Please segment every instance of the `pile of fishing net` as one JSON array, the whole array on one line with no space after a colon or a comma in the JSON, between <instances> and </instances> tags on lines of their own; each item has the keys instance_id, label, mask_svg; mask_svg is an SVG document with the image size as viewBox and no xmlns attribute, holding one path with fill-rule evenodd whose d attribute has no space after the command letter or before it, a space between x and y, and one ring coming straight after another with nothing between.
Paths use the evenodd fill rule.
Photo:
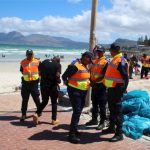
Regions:
<instances>
[{"instance_id":1,"label":"pile of fishing net","mask_svg":"<svg viewBox=\"0 0 150 150\"><path fill-rule=\"evenodd\" d=\"M137 90L133 90L135 91L128 92L128 93L124 95L123 100L122 106L123 108L124 120L123 127L123 131L125 135L134 139L139 139L143 134L148 135L150 134L150 99L149 95L147 91Z\"/></svg>"}]
</instances>

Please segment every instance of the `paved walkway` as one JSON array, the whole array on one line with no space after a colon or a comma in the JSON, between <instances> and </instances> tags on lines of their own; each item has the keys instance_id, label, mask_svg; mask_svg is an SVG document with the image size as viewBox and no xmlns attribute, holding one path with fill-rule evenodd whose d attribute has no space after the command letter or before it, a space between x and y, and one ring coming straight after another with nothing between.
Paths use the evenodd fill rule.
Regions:
<instances>
[{"instance_id":1,"label":"paved walkway","mask_svg":"<svg viewBox=\"0 0 150 150\"><path fill-rule=\"evenodd\" d=\"M19 121L20 113L19 111L9 113L0 115L0 149L3 150L47 150L62 150L60 149L69 150L71 149L76 150L84 150L82 149L91 150L146 150L150 150L150 145L146 145L143 141L143 143L138 141L133 140L124 136L125 137L124 141L113 143L108 142L108 139L112 137L112 135L102 135L101 132L91 128L87 129L86 130L83 124L84 124L86 120L83 115L81 118L80 127L80 131L82 132L81 139L81 143L79 144L72 144L67 141L67 137L71 115L71 113L69 109L67 113L64 108L60 107L59 108L58 117L61 122L61 124L56 126L52 126L50 123L51 113L49 112L50 108L50 104L49 106L47 106L43 114L40 119L41 123L37 126L34 125L32 121L32 117L31 117L34 112L34 109L30 110L28 114L28 119L24 122L22 123Z\"/></svg>"}]
</instances>

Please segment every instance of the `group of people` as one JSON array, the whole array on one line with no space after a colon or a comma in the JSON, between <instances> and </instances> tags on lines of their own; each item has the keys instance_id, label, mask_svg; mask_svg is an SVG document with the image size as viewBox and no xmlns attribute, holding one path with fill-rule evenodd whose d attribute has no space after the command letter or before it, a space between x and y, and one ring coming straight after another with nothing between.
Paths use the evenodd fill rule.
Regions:
<instances>
[{"instance_id":1,"label":"group of people","mask_svg":"<svg viewBox=\"0 0 150 150\"><path fill-rule=\"evenodd\" d=\"M134 71L135 75L140 75L140 78L143 79L143 78L148 79L148 77L149 79L148 74L150 70L150 56L148 56L148 55L144 53L142 56L138 58L134 55L131 57L129 59L126 53L124 53L124 57L127 59L129 67L129 78L132 79L133 79L133 73ZM139 62L140 60L141 64L140 66ZM141 70L140 68L141 66Z\"/></svg>"},{"instance_id":2,"label":"group of people","mask_svg":"<svg viewBox=\"0 0 150 150\"><path fill-rule=\"evenodd\" d=\"M105 134L114 133L114 136L108 141L115 142L123 140L122 126L123 122L122 107L121 103L123 95L126 92L129 80L128 73L128 65L127 61L124 57L120 50L120 46L116 43L111 44L109 51L113 58L109 64L104 56L105 50L103 47L97 46L94 52L94 54L88 51L83 53L80 59L76 59L69 65L65 71L62 76L63 83L67 86L67 90L72 107L73 111L71 119L70 127L69 131L68 140L72 143L80 143L80 133L78 130L78 125L81 114L84 106L87 93L90 87L92 87L92 92L91 96L92 104L92 119L85 124L87 126L93 125L97 125L97 130L101 130ZM27 105L30 93L37 107L37 111L33 116L33 121L38 125L39 118L42 114L43 110L47 104L50 96L52 105L52 124L58 124L59 122L57 119L57 109L58 87L61 81L60 79L61 69L60 61L55 58L51 60L48 59L41 62L34 57L32 50L27 50L26 54L27 58L21 61L21 71L23 75L22 80L22 87L21 91L22 97L22 114L21 121L24 121L26 117ZM106 129L102 129L105 127L106 113L106 103L108 103L110 113L109 118L109 127ZM42 100L40 104L38 84L39 79L40 77L40 85ZM100 115L100 120L98 119Z\"/></svg>"}]
</instances>

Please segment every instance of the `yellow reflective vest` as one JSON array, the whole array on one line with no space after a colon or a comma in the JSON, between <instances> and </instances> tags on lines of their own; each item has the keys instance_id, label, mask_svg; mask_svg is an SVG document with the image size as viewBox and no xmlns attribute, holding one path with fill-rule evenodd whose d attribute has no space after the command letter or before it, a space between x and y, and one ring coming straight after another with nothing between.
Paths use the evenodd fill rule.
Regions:
<instances>
[{"instance_id":1,"label":"yellow reflective vest","mask_svg":"<svg viewBox=\"0 0 150 150\"><path fill-rule=\"evenodd\" d=\"M35 58L34 58L30 61L26 59L25 59L21 61L21 65L23 69L23 79L26 81L32 81L40 79L39 78L39 72L38 68L39 64L39 60Z\"/></svg>"},{"instance_id":2,"label":"yellow reflective vest","mask_svg":"<svg viewBox=\"0 0 150 150\"><path fill-rule=\"evenodd\" d=\"M85 91L89 89L90 85L90 74L86 67L82 64L79 62L77 62L74 64L78 69L79 70L68 79L68 85L77 89Z\"/></svg>"}]
</instances>

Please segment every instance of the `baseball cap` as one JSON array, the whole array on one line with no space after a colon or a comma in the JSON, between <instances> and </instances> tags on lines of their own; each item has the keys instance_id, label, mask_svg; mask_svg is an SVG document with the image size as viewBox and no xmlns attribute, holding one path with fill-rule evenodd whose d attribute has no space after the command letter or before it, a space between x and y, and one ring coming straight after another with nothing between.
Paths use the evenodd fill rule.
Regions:
<instances>
[{"instance_id":1,"label":"baseball cap","mask_svg":"<svg viewBox=\"0 0 150 150\"><path fill-rule=\"evenodd\" d=\"M96 52L105 52L105 48L103 47L98 47L96 50Z\"/></svg>"},{"instance_id":2,"label":"baseball cap","mask_svg":"<svg viewBox=\"0 0 150 150\"><path fill-rule=\"evenodd\" d=\"M108 50L115 50L119 51L120 49L120 45L117 43L113 43L110 45L110 49Z\"/></svg>"},{"instance_id":3,"label":"baseball cap","mask_svg":"<svg viewBox=\"0 0 150 150\"><path fill-rule=\"evenodd\" d=\"M33 50L29 49L26 51L26 55L33 55Z\"/></svg>"},{"instance_id":4,"label":"baseball cap","mask_svg":"<svg viewBox=\"0 0 150 150\"><path fill-rule=\"evenodd\" d=\"M91 62L93 58L94 57L92 52L88 51L87 51L83 53L82 56L83 58L85 56L90 58Z\"/></svg>"}]
</instances>

